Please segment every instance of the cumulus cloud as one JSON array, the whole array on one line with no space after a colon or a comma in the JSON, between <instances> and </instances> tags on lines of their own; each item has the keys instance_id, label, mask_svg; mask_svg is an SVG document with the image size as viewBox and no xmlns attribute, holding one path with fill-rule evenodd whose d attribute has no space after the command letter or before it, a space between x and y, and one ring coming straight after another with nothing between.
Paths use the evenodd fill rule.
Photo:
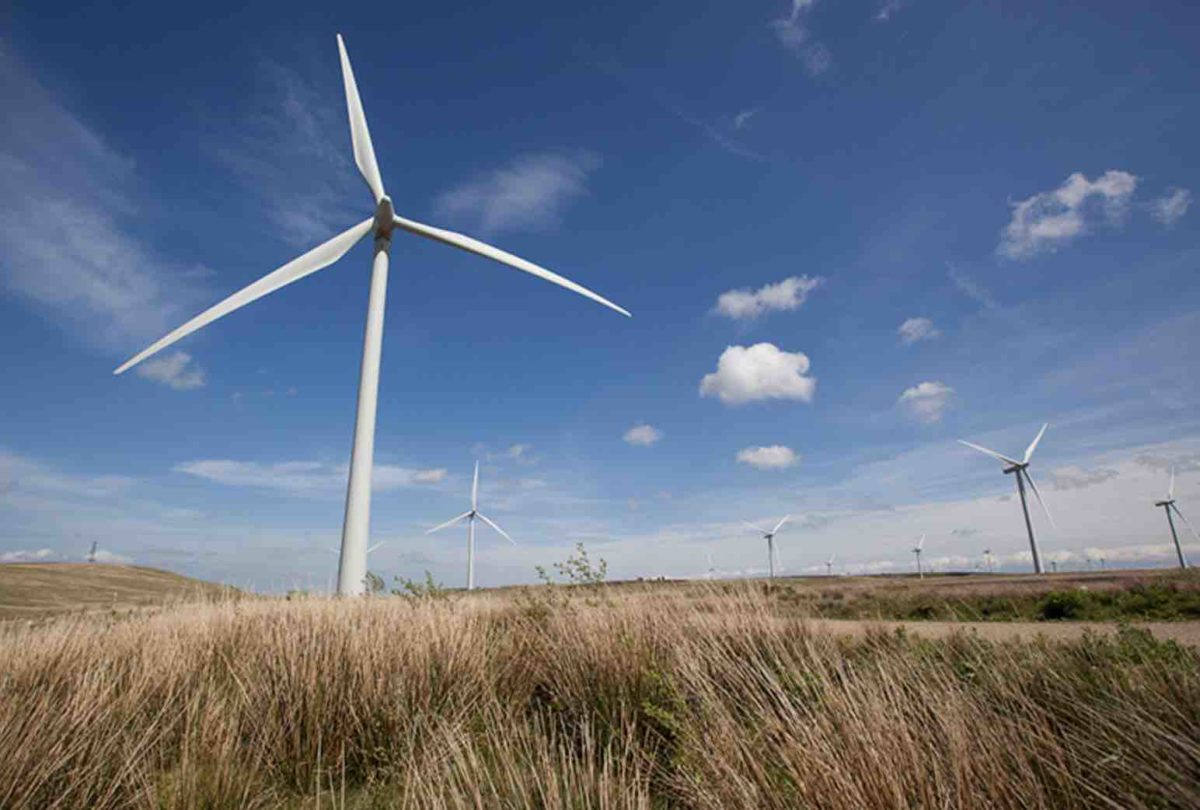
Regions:
<instances>
[{"instance_id":1,"label":"cumulus cloud","mask_svg":"<svg viewBox=\"0 0 1200 810\"><path fill-rule=\"evenodd\" d=\"M792 0L790 12L787 16L772 21L771 26L779 43L786 49L804 62L806 68L810 74L816 76L827 70L831 63L831 56L824 45L811 39L809 31L805 23L805 18L816 0Z\"/></svg>"},{"instance_id":2,"label":"cumulus cloud","mask_svg":"<svg viewBox=\"0 0 1200 810\"><path fill-rule=\"evenodd\" d=\"M494 235L502 232L543 229L557 223L566 204L586 194L587 177L600 166L600 160L596 155L583 151L564 153L543 153L520 156L508 165L446 191L437 199L436 208L440 216L464 223L486 235Z\"/></svg>"},{"instance_id":3,"label":"cumulus cloud","mask_svg":"<svg viewBox=\"0 0 1200 810\"><path fill-rule=\"evenodd\" d=\"M898 405L915 420L928 424L940 421L954 394L954 389L944 383L936 381L926 381L906 389L899 398Z\"/></svg>"},{"instance_id":4,"label":"cumulus cloud","mask_svg":"<svg viewBox=\"0 0 1200 810\"><path fill-rule=\"evenodd\" d=\"M721 294L714 308L714 312L733 319L750 320L770 311L790 311L798 309L806 302L808 294L823 284L822 277L797 276L788 278L774 284L768 284L755 291L748 289L731 290Z\"/></svg>"},{"instance_id":5,"label":"cumulus cloud","mask_svg":"<svg viewBox=\"0 0 1200 810\"><path fill-rule=\"evenodd\" d=\"M132 558L103 549L97 549L94 556L96 562L111 564L127 564L132 562Z\"/></svg>"},{"instance_id":6,"label":"cumulus cloud","mask_svg":"<svg viewBox=\"0 0 1200 810\"><path fill-rule=\"evenodd\" d=\"M1181 188L1170 188L1165 195L1151 202L1150 206L1152 215L1161 223L1168 228L1174 226L1186 213L1191 203L1191 194L1189 190Z\"/></svg>"},{"instance_id":7,"label":"cumulus cloud","mask_svg":"<svg viewBox=\"0 0 1200 810\"><path fill-rule=\"evenodd\" d=\"M190 390L203 387L206 383L206 376L203 369L193 362L191 355L181 350L169 354L155 357L138 365L135 370L138 375L165 385L175 390Z\"/></svg>"},{"instance_id":8,"label":"cumulus cloud","mask_svg":"<svg viewBox=\"0 0 1200 810\"><path fill-rule=\"evenodd\" d=\"M898 327L897 332L903 344L908 345L924 340L930 340L939 337L941 333L930 319L923 317L908 318Z\"/></svg>"},{"instance_id":9,"label":"cumulus cloud","mask_svg":"<svg viewBox=\"0 0 1200 810\"><path fill-rule=\"evenodd\" d=\"M623 436L623 441L631 445L638 446L650 446L658 442L663 436L663 432L648 424L639 424L629 429Z\"/></svg>"},{"instance_id":10,"label":"cumulus cloud","mask_svg":"<svg viewBox=\"0 0 1200 810\"><path fill-rule=\"evenodd\" d=\"M816 379L805 375L810 367L809 358L802 352L788 353L771 344L763 342L747 347L730 345L720 356L716 371L702 377L699 394L704 397L715 396L729 406L772 399L786 399L811 402L815 393Z\"/></svg>"},{"instance_id":11,"label":"cumulus cloud","mask_svg":"<svg viewBox=\"0 0 1200 810\"><path fill-rule=\"evenodd\" d=\"M184 462L175 466L173 470L221 485L275 490L295 495L340 491L346 485L348 466L309 461L299 461L268 463L213 459ZM444 469L414 469L383 464L375 464L372 477L372 490L382 491L440 482L447 475Z\"/></svg>"},{"instance_id":12,"label":"cumulus cloud","mask_svg":"<svg viewBox=\"0 0 1200 810\"><path fill-rule=\"evenodd\" d=\"M1138 183L1138 177L1124 171L1110 170L1092 182L1082 173L1074 173L1057 189L1038 193L1013 205L1012 219L1003 232L998 251L1004 256L1015 259L1024 259L1044 251L1053 251L1086 232L1098 204L1108 221L1115 224L1120 223Z\"/></svg>"},{"instance_id":13,"label":"cumulus cloud","mask_svg":"<svg viewBox=\"0 0 1200 810\"><path fill-rule=\"evenodd\" d=\"M785 469L796 465L800 461L798 456L790 447L779 445L759 446L745 448L738 452L736 461L763 470L772 470Z\"/></svg>"}]
</instances>

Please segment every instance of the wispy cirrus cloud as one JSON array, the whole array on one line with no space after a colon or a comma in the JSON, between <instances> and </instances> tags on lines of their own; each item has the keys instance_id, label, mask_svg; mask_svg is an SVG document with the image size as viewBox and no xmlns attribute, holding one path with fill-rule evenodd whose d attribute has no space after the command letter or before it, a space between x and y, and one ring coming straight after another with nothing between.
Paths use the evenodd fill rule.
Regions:
<instances>
[{"instance_id":1,"label":"wispy cirrus cloud","mask_svg":"<svg viewBox=\"0 0 1200 810\"><path fill-rule=\"evenodd\" d=\"M262 462L220 459L187 461L174 466L174 471L226 486L273 490L295 495L339 492L346 485L348 466L314 461ZM408 487L440 483L446 476L446 470L441 468L417 469L385 464L374 464L372 476L372 490L385 491Z\"/></svg>"},{"instance_id":2,"label":"wispy cirrus cloud","mask_svg":"<svg viewBox=\"0 0 1200 810\"><path fill-rule=\"evenodd\" d=\"M116 353L162 332L178 314L178 304L192 302L201 271L164 258L153 245L140 236L134 222L143 212L141 187L132 162L43 85L6 42L0 41L0 101L13 112L0 129L0 186L6 190L0 201L0 286L71 327L90 344Z\"/></svg>"},{"instance_id":3,"label":"wispy cirrus cloud","mask_svg":"<svg viewBox=\"0 0 1200 810\"><path fill-rule=\"evenodd\" d=\"M255 72L251 106L236 125L237 136L214 147L218 161L231 170L235 178L263 202L263 215L275 224L281 237L294 247L311 247L332 237L370 211L370 198L353 162L343 102L332 95L341 87L331 81L320 87L296 70L273 60L261 60Z\"/></svg>"},{"instance_id":4,"label":"wispy cirrus cloud","mask_svg":"<svg viewBox=\"0 0 1200 810\"><path fill-rule=\"evenodd\" d=\"M500 167L443 192L435 202L438 215L486 235L494 235L505 232L545 229L558 223L566 206L587 194L587 179L601 164L600 158L592 152L578 150L566 152L548 152L523 155Z\"/></svg>"},{"instance_id":5,"label":"wispy cirrus cloud","mask_svg":"<svg viewBox=\"0 0 1200 810\"><path fill-rule=\"evenodd\" d=\"M806 23L806 17L817 0L791 0L791 8L787 16L773 20L770 25L779 43L786 49L802 60L809 74L815 76L824 72L831 66L832 58L827 48L821 43L812 39Z\"/></svg>"}]
</instances>

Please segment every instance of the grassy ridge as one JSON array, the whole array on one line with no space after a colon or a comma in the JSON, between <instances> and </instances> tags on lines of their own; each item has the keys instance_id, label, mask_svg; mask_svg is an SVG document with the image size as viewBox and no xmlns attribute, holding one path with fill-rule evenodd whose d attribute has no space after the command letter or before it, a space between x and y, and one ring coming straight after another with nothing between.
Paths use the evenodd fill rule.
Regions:
<instances>
[{"instance_id":1,"label":"grassy ridge","mask_svg":"<svg viewBox=\"0 0 1200 810\"><path fill-rule=\"evenodd\" d=\"M820 578L782 581L774 590L775 597L801 615L838 619L857 619L973 621L1200 621L1200 573L1193 569L1034 577L947 577L850 580Z\"/></svg>"},{"instance_id":2,"label":"grassy ridge","mask_svg":"<svg viewBox=\"0 0 1200 810\"><path fill-rule=\"evenodd\" d=\"M750 584L709 588L637 587L479 594L469 598L263 601L201 605L122 620L75 619L36 629L0 628L0 807L429 807L962 808L1193 807L1200 803L1200 654L1134 630L1070 643L988 643L965 637L933 642L884 633L853 640L813 632L791 606Z\"/></svg>"},{"instance_id":3,"label":"grassy ridge","mask_svg":"<svg viewBox=\"0 0 1200 810\"><path fill-rule=\"evenodd\" d=\"M233 589L157 569L138 566L76 563L0 563L0 619L37 619L71 612L125 610L194 599L219 598L231 595Z\"/></svg>"}]
</instances>

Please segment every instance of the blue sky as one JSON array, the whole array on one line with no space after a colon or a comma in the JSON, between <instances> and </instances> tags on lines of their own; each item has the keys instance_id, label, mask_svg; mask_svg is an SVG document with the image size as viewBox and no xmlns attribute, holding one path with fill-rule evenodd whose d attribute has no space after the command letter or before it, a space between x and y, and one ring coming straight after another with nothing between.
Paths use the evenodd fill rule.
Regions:
<instances>
[{"instance_id":1,"label":"blue sky","mask_svg":"<svg viewBox=\"0 0 1200 810\"><path fill-rule=\"evenodd\" d=\"M381 21L375 8L96 5L11 10L0 37L0 179L0 363L0 556L78 559L93 539L116 557L263 588L327 585L336 564L369 272L370 247L201 331L128 376L111 377L111 368L196 312L371 213L371 200L352 162L334 33L346 36L384 178L400 215L468 232L569 276L633 311L632 321L526 275L435 244L398 236L392 255L378 429L371 568L383 574L463 579L464 537L422 531L464 509L473 460L483 461L482 505L521 545L480 534L479 583L523 582L582 540L621 577L763 570L763 545L739 523L796 515L779 544L785 570L821 569L832 552L841 570L907 571L913 537L928 533L927 558L943 567L971 567L987 547L1013 571L1027 566L1019 508L996 464L954 442L962 436L1014 455L1050 421L1033 467L1058 526L1040 522L1043 552L1075 567L1088 556L1147 565L1169 564L1165 520L1150 505L1176 464L1181 507L1200 516L1200 441L1194 349L1200 330L1196 79L1198 9L1179 2L1147 11L1116 3L812 2L727 4L525 4L399 9Z\"/></svg>"}]
</instances>

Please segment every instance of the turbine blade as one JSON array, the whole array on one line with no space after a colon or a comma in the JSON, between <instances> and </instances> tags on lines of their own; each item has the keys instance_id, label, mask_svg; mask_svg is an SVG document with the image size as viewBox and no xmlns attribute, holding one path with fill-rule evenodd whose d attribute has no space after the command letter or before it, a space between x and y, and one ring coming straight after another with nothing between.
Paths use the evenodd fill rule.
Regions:
<instances>
[{"instance_id":1,"label":"turbine blade","mask_svg":"<svg viewBox=\"0 0 1200 810\"><path fill-rule=\"evenodd\" d=\"M476 460L474 471L471 498L472 510L477 509L477 500L479 476L479 462Z\"/></svg>"},{"instance_id":2,"label":"turbine blade","mask_svg":"<svg viewBox=\"0 0 1200 810\"><path fill-rule=\"evenodd\" d=\"M432 239L493 260L528 273L560 286L592 300L628 317L632 317L628 311L597 294L561 276L528 261L465 235L424 224L396 216L395 223L400 227L412 233Z\"/></svg>"},{"instance_id":3,"label":"turbine blade","mask_svg":"<svg viewBox=\"0 0 1200 810\"><path fill-rule=\"evenodd\" d=\"M918 551L923 550L923 546L926 539L926 535L922 535L920 539L916 548Z\"/></svg>"},{"instance_id":4,"label":"turbine blade","mask_svg":"<svg viewBox=\"0 0 1200 810\"><path fill-rule=\"evenodd\" d=\"M367 548L367 553L371 553L381 547L387 541L381 541Z\"/></svg>"},{"instance_id":5,"label":"turbine blade","mask_svg":"<svg viewBox=\"0 0 1200 810\"><path fill-rule=\"evenodd\" d=\"M342 36L338 33L337 40L339 49L355 162L378 204L385 194L365 116L349 57Z\"/></svg>"},{"instance_id":6,"label":"turbine blade","mask_svg":"<svg viewBox=\"0 0 1200 810\"><path fill-rule=\"evenodd\" d=\"M1172 504L1169 508L1173 508L1175 512L1188 528L1196 539L1200 541L1200 535L1180 510L1176 504Z\"/></svg>"},{"instance_id":7,"label":"turbine blade","mask_svg":"<svg viewBox=\"0 0 1200 810\"><path fill-rule=\"evenodd\" d=\"M1023 474L1026 480L1037 499L1048 519L1052 527L1057 528L1056 524L1045 503L1036 485L1027 470L1022 470L1017 474Z\"/></svg>"},{"instance_id":8,"label":"turbine blade","mask_svg":"<svg viewBox=\"0 0 1200 810\"><path fill-rule=\"evenodd\" d=\"M1026 449L1024 456L1023 463L1029 463L1036 448L1048 427L1048 423L1045 423L1035 438Z\"/></svg>"},{"instance_id":9,"label":"turbine blade","mask_svg":"<svg viewBox=\"0 0 1200 810\"><path fill-rule=\"evenodd\" d=\"M371 229L374 219L368 219L354 226L233 294L176 329L117 368L113 373L118 375L170 345L216 320L270 293L332 264L340 258Z\"/></svg>"},{"instance_id":10,"label":"turbine blade","mask_svg":"<svg viewBox=\"0 0 1200 810\"><path fill-rule=\"evenodd\" d=\"M471 514L470 510L448 521L428 530L425 534L431 534L440 530L456 524L464 519L468 518Z\"/></svg>"},{"instance_id":11,"label":"turbine blade","mask_svg":"<svg viewBox=\"0 0 1200 810\"><path fill-rule=\"evenodd\" d=\"M791 516L786 514L779 522L771 531L772 535L773 534L777 533L782 526L790 520Z\"/></svg>"},{"instance_id":12,"label":"turbine blade","mask_svg":"<svg viewBox=\"0 0 1200 810\"><path fill-rule=\"evenodd\" d=\"M489 526L515 546L517 543L500 527L494 522L479 512L477 516Z\"/></svg>"},{"instance_id":13,"label":"turbine blade","mask_svg":"<svg viewBox=\"0 0 1200 810\"><path fill-rule=\"evenodd\" d=\"M762 527L755 524L744 521L742 521L744 525L756 531L765 535L769 533L769 531Z\"/></svg>"},{"instance_id":14,"label":"turbine blade","mask_svg":"<svg viewBox=\"0 0 1200 810\"><path fill-rule=\"evenodd\" d=\"M957 441L962 444L992 457L1006 464L1020 464L1017 461L997 452L973 443L960 439Z\"/></svg>"},{"instance_id":15,"label":"turbine blade","mask_svg":"<svg viewBox=\"0 0 1200 810\"><path fill-rule=\"evenodd\" d=\"M1173 500L1175 487L1175 468L1172 466L1170 470L1170 476L1167 500Z\"/></svg>"}]
</instances>

